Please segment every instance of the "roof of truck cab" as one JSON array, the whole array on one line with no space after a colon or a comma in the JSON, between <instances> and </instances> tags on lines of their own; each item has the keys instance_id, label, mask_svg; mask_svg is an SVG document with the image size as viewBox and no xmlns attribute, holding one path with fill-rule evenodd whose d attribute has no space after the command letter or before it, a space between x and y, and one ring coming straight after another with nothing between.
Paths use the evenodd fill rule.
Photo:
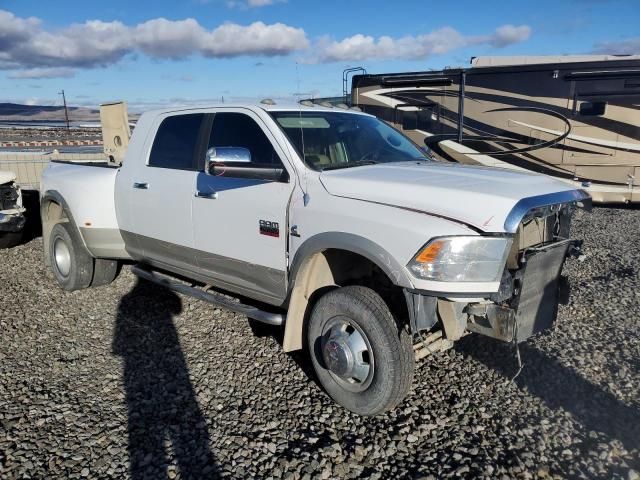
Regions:
<instances>
[{"instance_id":1,"label":"roof of truck cab","mask_svg":"<svg viewBox=\"0 0 640 480\"><path fill-rule=\"evenodd\" d=\"M292 102L283 102L274 104L252 103L227 103L201 104L185 106L176 106L150 110L144 113L158 115L177 112L187 112L193 110L203 110L217 108L234 108L261 109L268 112L284 111L307 112L335 112L357 114L370 116L370 115L357 110L335 107L327 107L319 105L307 106Z\"/></svg>"}]
</instances>

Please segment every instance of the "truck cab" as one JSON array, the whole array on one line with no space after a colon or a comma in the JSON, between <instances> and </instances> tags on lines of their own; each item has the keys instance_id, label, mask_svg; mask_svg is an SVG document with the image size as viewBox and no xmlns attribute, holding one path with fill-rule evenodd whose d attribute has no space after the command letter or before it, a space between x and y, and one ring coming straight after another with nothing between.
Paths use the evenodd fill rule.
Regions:
<instances>
[{"instance_id":1,"label":"truck cab","mask_svg":"<svg viewBox=\"0 0 640 480\"><path fill-rule=\"evenodd\" d=\"M396 406L410 388L415 361L448 347L470 331L517 343L551 326L555 317L561 271L566 256L577 247L568 235L572 210L589 202L588 194L555 180L535 174L433 162L415 143L373 116L347 109L266 103L254 105L222 105L152 111L142 115L135 128L122 165L89 166L54 163L43 174L42 210L45 257L61 287L73 290L112 282L122 263L134 263L133 270L139 277L284 328L284 351L307 348L319 379L331 397L349 410L365 415L378 414Z\"/></svg>"}]
</instances>

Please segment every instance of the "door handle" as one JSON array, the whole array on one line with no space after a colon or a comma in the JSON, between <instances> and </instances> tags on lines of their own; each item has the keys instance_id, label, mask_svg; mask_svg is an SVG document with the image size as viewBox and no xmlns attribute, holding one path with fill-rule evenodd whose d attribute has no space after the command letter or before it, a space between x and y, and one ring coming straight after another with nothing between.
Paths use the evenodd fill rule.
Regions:
<instances>
[{"instance_id":1,"label":"door handle","mask_svg":"<svg viewBox=\"0 0 640 480\"><path fill-rule=\"evenodd\" d=\"M147 189L149 188L149 184L146 182L134 182L133 184L133 188L140 189Z\"/></svg>"},{"instance_id":2,"label":"door handle","mask_svg":"<svg viewBox=\"0 0 640 480\"><path fill-rule=\"evenodd\" d=\"M218 193L216 192L205 193L205 192L196 191L195 196L195 197L199 198L208 199L217 199L218 197Z\"/></svg>"}]
</instances>

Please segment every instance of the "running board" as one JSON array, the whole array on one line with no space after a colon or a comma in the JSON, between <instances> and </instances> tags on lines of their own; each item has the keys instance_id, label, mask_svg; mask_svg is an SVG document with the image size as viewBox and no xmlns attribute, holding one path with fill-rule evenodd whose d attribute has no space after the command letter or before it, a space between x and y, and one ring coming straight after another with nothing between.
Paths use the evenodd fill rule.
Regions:
<instances>
[{"instance_id":1,"label":"running board","mask_svg":"<svg viewBox=\"0 0 640 480\"><path fill-rule=\"evenodd\" d=\"M200 289L172 280L168 277L158 275L153 272L138 266L132 266L131 270L136 276L175 291L195 298L224 308L243 315L266 324L278 326L284 324L284 317L282 314L267 312L252 306L235 302L219 294L204 291Z\"/></svg>"}]
</instances>

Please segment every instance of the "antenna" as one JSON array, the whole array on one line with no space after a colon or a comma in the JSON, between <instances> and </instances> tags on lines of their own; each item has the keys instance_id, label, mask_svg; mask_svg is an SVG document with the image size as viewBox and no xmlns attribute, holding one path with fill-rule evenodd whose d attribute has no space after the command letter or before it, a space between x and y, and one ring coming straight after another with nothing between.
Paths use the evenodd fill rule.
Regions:
<instances>
[{"instance_id":1,"label":"antenna","mask_svg":"<svg viewBox=\"0 0 640 480\"><path fill-rule=\"evenodd\" d=\"M67 107L65 94L64 89L58 94L62 95L64 108L65 116L66 128L68 132L70 129L69 119L68 115L68 111Z\"/></svg>"},{"instance_id":2,"label":"antenna","mask_svg":"<svg viewBox=\"0 0 640 480\"><path fill-rule=\"evenodd\" d=\"M305 164L304 173L304 186L300 185L303 190L303 203L305 207L309 204L308 181L308 169L306 163L306 155L304 141L304 130L302 127L302 106L299 101L298 105L300 125L300 129L302 152L302 160ZM300 86L299 65L296 60L296 70L297 92L300 92Z\"/></svg>"}]
</instances>

